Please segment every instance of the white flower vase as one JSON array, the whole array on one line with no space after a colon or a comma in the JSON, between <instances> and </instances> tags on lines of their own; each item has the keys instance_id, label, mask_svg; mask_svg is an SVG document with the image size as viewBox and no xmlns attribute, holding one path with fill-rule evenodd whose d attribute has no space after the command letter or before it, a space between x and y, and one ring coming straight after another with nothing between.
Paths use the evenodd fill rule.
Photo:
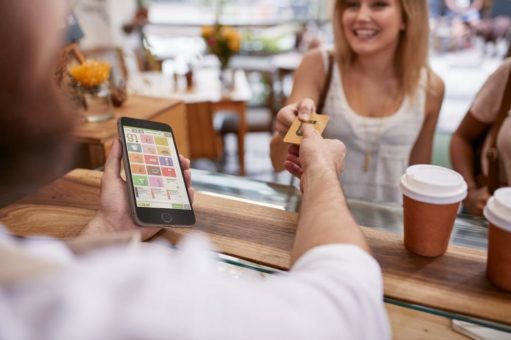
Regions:
<instances>
[{"instance_id":1,"label":"white flower vase","mask_svg":"<svg viewBox=\"0 0 511 340\"><path fill-rule=\"evenodd\" d=\"M110 91L108 84L106 82L102 84L91 88L82 87L83 94L84 98L84 107L83 115L87 122L99 122L107 120L113 118L114 114Z\"/></svg>"},{"instance_id":2,"label":"white flower vase","mask_svg":"<svg viewBox=\"0 0 511 340\"><path fill-rule=\"evenodd\" d=\"M225 68L220 70L219 77L221 88L222 95L227 95L232 92L235 88L235 79L234 70L233 70L229 68Z\"/></svg>"}]
</instances>

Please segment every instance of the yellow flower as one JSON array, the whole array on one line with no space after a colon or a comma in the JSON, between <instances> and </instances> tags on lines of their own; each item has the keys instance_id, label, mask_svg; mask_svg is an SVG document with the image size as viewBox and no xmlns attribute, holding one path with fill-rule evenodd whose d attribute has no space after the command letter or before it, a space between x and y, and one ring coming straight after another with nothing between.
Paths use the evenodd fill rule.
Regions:
<instances>
[{"instance_id":1,"label":"yellow flower","mask_svg":"<svg viewBox=\"0 0 511 340\"><path fill-rule=\"evenodd\" d=\"M209 52L217 56L221 64L221 68L226 68L231 57L239 51L241 46L241 36L237 29L229 26L224 26L217 24L213 26L206 26L202 27L202 36L204 39Z\"/></svg>"},{"instance_id":2,"label":"yellow flower","mask_svg":"<svg viewBox=\"0 0 511 340\"><path fill-rule=\"evenodd\" d=\"M240 49L240 40L239 38L235 38L233 39L229 39L228 42L229 49L235 52L239 51Z\"/></svg>"},{"instance_id":3,"label":"yellow flower","mask_svg":"<svg viewBox=\"0 0 511 340\"><path fill-rule=\"evenodd\" d=\"M94 87L99 85L106 81L109 77L111 68L109 63L103 61L91 60L86 60L84 63L70 67L69 72L73 79L83 86L86 87Z\"/></svg>"},{"instance_id":4,"label":"yellow flower","mask_svg":"<svg viewBox=\"0 0 511 340\"><path fill-rule=\"evenodd\" d=\"M212 26L203 26L202 29L202 35L204 38L208 38L214 34L214 27Z\"/></svg>"}]
</instances>

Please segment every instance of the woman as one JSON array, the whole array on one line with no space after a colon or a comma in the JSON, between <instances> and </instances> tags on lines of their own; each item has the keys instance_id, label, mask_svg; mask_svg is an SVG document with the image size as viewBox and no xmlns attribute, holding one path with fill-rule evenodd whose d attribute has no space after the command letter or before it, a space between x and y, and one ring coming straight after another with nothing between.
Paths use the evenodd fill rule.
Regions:
<instances>
[{"instance_id":1,"label":"woman","mask_svg":"<svg viewBox=\"0 0 511 340\"><path fill-rule=\"evenodd\" d=\"M433 137L444 93L444 82L427 67L428 35L427 0L336 0L333 18L335 44L333 73L329 85L324 85L328 66L327 51L315 50L306 54L295 74L294 86L287 106L279 111L276 121L276 132L271 141L271 157L274 168L278 171L284 169L288 146L282 140L297 114L304 119L313 112L323 91L327 91L323 113L330 115L330 121L325 131L325 138L340 138L347 147L346 165L342 177L343 186L348 197L396 202L401 202L399 179L409 164L430 163Z\"/></svg>"},{"instance_id":2,"label":"woman","mask_svg":"<svg viewBox=\"0 0 511 340\"><path fill-rule=\"evenodd\" d=\"M488 161L486 157L486 151L489 147L492 129L498 124L500 107L504 98L504 94L511 71L511 58L508 58L487 80L478 93L470 109L453 135L451 142L451 159L454 169L461 173L468 185L468 194L464 202L464 207L470 214L482 216L484 207L490 195L487 186L477 183L474 166L474 153L472 145L489 131L485 138L481 160L483 175L488 175ZM506 186L511 185L511 133L511 119L507 111L500 126L496 140L496 145L498 152L498 186ZM504 109L509 110L508 104Z\"/></svg>"}]
</instances>

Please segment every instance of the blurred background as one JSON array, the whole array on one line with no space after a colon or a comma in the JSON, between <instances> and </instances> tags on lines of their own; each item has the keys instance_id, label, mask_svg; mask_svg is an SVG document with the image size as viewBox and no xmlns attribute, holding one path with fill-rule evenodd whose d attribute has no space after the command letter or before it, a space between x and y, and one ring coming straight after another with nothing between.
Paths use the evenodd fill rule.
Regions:
<instances>
[{"instance_id":1,"label":"blurred background","mask_svg":"<svg viewBox=\"0 0 511 340\"><path fill-rule=\"evenodd\" d=\"M334 0L138 0L73 0L72 8L84 36L76 42L85 57L105 59L112 65L112 81L123 86L129 98L140 95L183 100L192 116L188 116L188 138L192 167L231 174L241 174L257 179L289 183L290 175L273 173L269 157L269 144L274 117L290 92L293 73L306 50L320 46L327 47L332 46L331 10ZM431 38L430 65L446 82L446 93L435 137L434 164L449 166L448 147L450 136L468 109L475 94L485 80L498 66L508 51L511 39L511 0L481 0L477 20L469 19L458 22L453 20L443 0L429 0ZM214 32L220 27L229 28L224 42ZM205 142L214 148L213 152L202 152L198 145ZM205 111L206 122L199 123L196 114ZM216 76L208 76L208 70L215 70ZM205 102L209 106L197 106Z\"/></svg>"}]
</instances>

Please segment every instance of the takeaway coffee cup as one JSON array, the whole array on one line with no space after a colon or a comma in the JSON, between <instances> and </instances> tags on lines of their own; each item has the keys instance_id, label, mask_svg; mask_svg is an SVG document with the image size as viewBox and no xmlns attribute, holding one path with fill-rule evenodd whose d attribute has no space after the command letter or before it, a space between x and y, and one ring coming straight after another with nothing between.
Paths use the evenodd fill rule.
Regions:
<instances>
[{"instance_id":1,"label":"takeaway coffee cup","mask_svg":"<svg viewBox=\"0 0 511 340\"><path fill-rule=\"evenodd\" d=\"M488 233L488 246L487 269L487 277L497 286L506 290L511 291L511 187L507 187L496 190L493 195L489 200L484 210L484 215L490 223Z\"/></svg>"},{"instance_id":2,"label":"takeaway coffee cup","mask_svg":"<svg viewBox=\"0 0 511 340\"><path fill-rule=\"evenodd\" d=\"M462 176L453 170L438 166L421 164L408 167L405 173L401 178L401 187L403 195L404 223L404 244L407 250L418 255L433 257L443 255L447 248L454 223L461 201L467 196L467 186Z\"/></svg>"}]
</instances>

